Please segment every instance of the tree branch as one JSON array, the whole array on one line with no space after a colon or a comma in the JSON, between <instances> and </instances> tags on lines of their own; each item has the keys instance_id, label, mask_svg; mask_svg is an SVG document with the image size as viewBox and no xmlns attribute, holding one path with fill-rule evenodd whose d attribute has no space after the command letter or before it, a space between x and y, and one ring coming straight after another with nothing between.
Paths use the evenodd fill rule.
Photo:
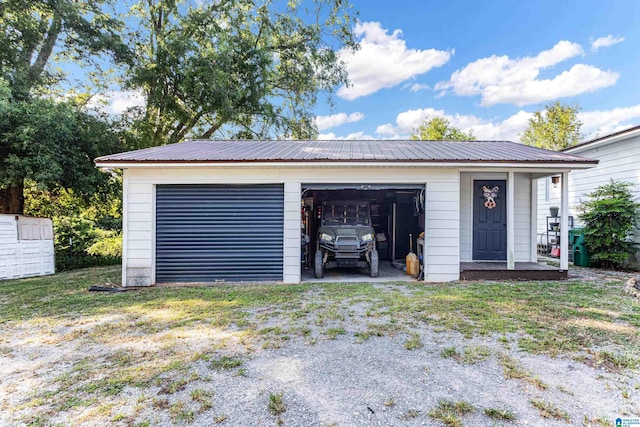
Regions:
<instances>
[{"instance_id":1,"label":"tree branch","mask_svg":"<svg viewBox=\"0 0 640 427\"><path fill-rule=\"evenodd\" d=\"M33 83L36 79L40 77L48 60L51 55L57 39L62 29L62 18L57 14L53 17L53 21L47 32L47 35L42 44L42 46L34 63L29 69L30 83Z\"/></svg>"}]
</instances>

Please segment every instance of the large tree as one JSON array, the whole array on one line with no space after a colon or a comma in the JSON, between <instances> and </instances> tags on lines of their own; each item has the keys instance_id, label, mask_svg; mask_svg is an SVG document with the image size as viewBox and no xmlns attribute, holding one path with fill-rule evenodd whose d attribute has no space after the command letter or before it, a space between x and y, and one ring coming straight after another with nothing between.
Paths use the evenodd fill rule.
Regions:
<instances>
[{"instance_id":1,"label":"large tree","mask_svg":"<svg viewBox=\"0 0 640 427\"><path fill-rule=\"evenodd\" d=\"M572 105L559 103L561 102L557 101L546 105L544 110L535 112L532 118L529 119L528 127L521 136L521 142L530 146L534 146L551 150L560 150L575 145L580 141L581 137L580 129L582 124L578 117L578 113L581 108L576 104Z\"/></svg>"},{"instance_id":2,"label":"large tree","mask_svg":"<svg viewBox=\"0 0 640 427\"><path fill-rule=\"evenodd\" d=\"M126 61L129 57L129 49L121 40L122 23L106 11L113 0L78 1L74 0L4 0L0 5L0 213L23 213L25 179L32 180L41 188L50 188L56 185L72 187L80 192L93 191L100 177L92 166L92 156L106 154L115 148L111 133L102 120L81 112L72 104L59 101L66 96L62 84L66 76L59 68L62 63L71 62L79 66L100 66L105 60L107 54L116 61ZM48 95L58 101L45 99Z\"/></svg>"},{"instance_id":3,"label":"large tree","mask_svg":"<svg viewBox=\"0 0 640 427\"><path fill-rule=\"evenodd\" d=\"M62 188L72 188L81 194L92 194L100 187L105 185L108 177L94 167L92 159L102 154L114 152L120 149L118 139L107 122L93 115L81 111L74 105L41 98L19 101L9 100L6 86L0 78L0 88L4 86L4 99L0 94L0 213L22 213L24 209L24 190L25 181L31 182L40 189L47 190Z\"/></svg>"},{"instance_id":4,"label":"large tree","mask_svg":"<svg viewBox=\"0 0 640 427\"><path fill-rule=\"evenodd\" d=\"M411 140L442 140L465 141L476 140L472 132L466 133L451 125L448 119L440 117L432 117L430 118L426 118L423 122L414 132L411 136Z\"/></svg>"},{"instance_id":5,"label":"large tree","mask_svg":"<svg viewBox=\"0 0 640 427\"><path fill-rule=\"evenodd\" d=\"M146 100L133 123L135 146L148 146L179 142L186 137L209 138L216 136L229 138L278 137L310 138L314 136L313 109L319 93L331 94L337 85L348 82L345 69L337 54L339 48L357 48L352 32L351 7L347 0L224 0L216 1L144 0L132 9L131 22L140 29L132 35L131 44L135 49L134 62L128 73L128 88L142 91Z\"/></svg>"}]
</instances>

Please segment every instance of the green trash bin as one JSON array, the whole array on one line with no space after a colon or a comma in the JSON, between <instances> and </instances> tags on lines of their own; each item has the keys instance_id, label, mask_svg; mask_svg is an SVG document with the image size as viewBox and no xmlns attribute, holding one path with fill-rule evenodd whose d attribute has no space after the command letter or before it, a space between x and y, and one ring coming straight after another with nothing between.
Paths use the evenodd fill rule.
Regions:
<instances>
[{"instance_id":1,"label":"green trash bin","mask_svg":"<svg viewBox=\"0 0 640 427\"><path fill-rule=\"evenodd\" d=\"M585 243L585 236L583 230L580 228L576 228L569 230L569 237L573 247L573 261L575 266L589 267L591 266L590 261L590 255Z\"/></svg>"}]
</instances>

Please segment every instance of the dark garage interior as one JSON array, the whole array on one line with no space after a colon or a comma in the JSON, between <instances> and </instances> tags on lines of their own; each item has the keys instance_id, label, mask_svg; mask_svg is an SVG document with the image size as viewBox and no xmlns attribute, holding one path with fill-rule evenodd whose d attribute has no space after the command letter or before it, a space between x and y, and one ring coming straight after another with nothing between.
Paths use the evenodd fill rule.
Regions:
<instances>
[{"instance_id":1,"label":"dark garage interior","mask_svg":"<svg viewBox=\"0 0 640 427\"><path fill-rule=\"evenodd\" d=\"M324 202L349 200L366 201L370 204L371 224L375 231L375 242L379 257L380 271L379 280L414 279L405 272L404 260L410 250L419 256L422 248L418 248L418 242L424 229L424 185L400 185L396 184L382 185L353 184L343 185L302 185L301 202L301 258L302 280L314 280L314 256L318 246L318 230L321 224L322 206ZM326 280L370 280L368 270L361 268L337 268L326 271Z\"/></svg>"}]
</instances>

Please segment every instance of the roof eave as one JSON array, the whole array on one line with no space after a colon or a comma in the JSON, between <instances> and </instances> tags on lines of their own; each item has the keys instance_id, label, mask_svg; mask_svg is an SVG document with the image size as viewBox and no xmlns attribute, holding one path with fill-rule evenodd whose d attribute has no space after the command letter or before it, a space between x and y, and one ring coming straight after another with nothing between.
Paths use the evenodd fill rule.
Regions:
<instances>
[{"instance_id":1,"label":"roof eave","mask_svg":"<svg viewBox=\"0 0 640 427\"><path fill-rule=\"evenodd\" d=\"M205 167L220 167L224 168L233 167L271 168L284 167L366 167L448 167L463 168L467 167L480 168L537 168L565 170L570 169L586 169L594 167L598 164L598 160L549 162L545 161L488 161L482 160L476 161L462 160L440 161L391 161L387 160L333 161L198 161L125 161L121 160L103 161L96 159L96 166L103 168L121 169L138 168L178 167L182 168Z\"/></svg>"}]
</instances>

